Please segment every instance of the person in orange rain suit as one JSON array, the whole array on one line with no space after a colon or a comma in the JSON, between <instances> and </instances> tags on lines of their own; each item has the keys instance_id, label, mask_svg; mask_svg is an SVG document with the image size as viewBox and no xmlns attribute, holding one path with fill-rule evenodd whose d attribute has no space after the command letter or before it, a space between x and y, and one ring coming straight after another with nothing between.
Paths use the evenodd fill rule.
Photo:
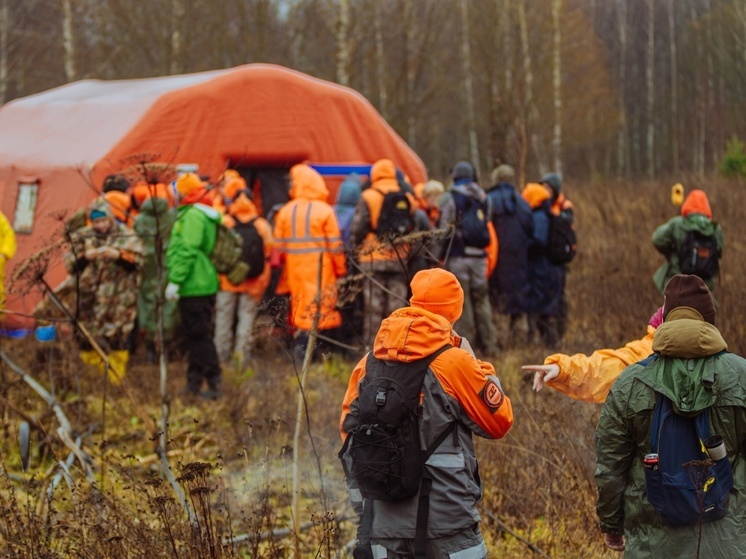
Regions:
<instances>
[{"instance_id":1,"label":"person in orange rain suit","mask_svg":"<svg viewBox=\"0 0 746 559\"><path fill-rule=\"evenodd\" d=\"M106 177L102 187L102 195L111 208L114 218L121 223L132 229L135 214L133 207L132 199L129 192L130 186L130 182L122 175L113 174Z\"/></svg>"},{"instance_id":2,"label":"person in orange rain suit","mask_svg":"<svg viewBox=\"0 0 746 559\"><path fill-rule=\"evenodd\" d=\"M422 411L419 431L421 448L428 448L451 423L455 425L454 436L446 436L427 461L425 468L432 480L426 536L426 556L434 558L459 557L486 558L487 550L478 526L481 519L475 505L483 495L472 434L491 439L499 439L507 434L514 422L511 401L504 393L492 365L477 359L465 338L460 338L453 332L453 325L460 317L464 302L464 293L456 277L444 269L435 268L418 272L411 281L411 305L396 310L382 322L376 336L373 350L362 358L352 372L342 406L340 433L343 440L357 426L360 390L380 375L386 364L403 364L426 358L448 344L452 346L436 356L429 366L422 385L421 401ZM411 557L417 525L418 495L399 503L375 500L365 503L353 478L348 481L350 498L358 514L369 506L372 511L372 522L361 520L358 532L358 548L370 546L371 557Z\"/></svg>"},{"instance_id":3,"label":"person in orange rain suit","mask_svg":"<svg viewBox=\"0 0 746 559\"><path fill-rule=\"evenodd\" d=\"M371 343L377 326L391 311L406 304L408 292L408 282L406 264L409 258L410 247L406 244L396 243L382 239L376 233L380 222L384 223L390 216L381 215L385 195L392 192L404 191L410 203L412 229L415 223L414 217L417 205L414 196L402 188L397 179L396 167L391 159L380 159L373 164L370 176L371 186L363 190L356 206L351 229L351 241L357 252L356 257L361 269L372 279L366 278L363 293L366 317L363 327L363 334L366 346Z\"/></svg>"},{"instance_id":4,"label":"person in orange rain suit","mask_svg":"<svg viewBox=\"0 0 746 559\"><path fill-rule=\"evenodd\" d=\"M662 322L662 306L650 319L645 336L640 339L631 341L621 348L597 350L590 355L578 354L573 355L555 354L548 356L542 365L523 365L522 369L534 373L533 388L538 392L545 384L577 400L594 403L603 403L616 379L625 368L650 356L653 352L653 339L656 329Z\"/></svg>"},{"instance_id":5,"label":"person in orange rain suit","mask_svg":"<svg viewBox=\"0 0 746 559\"><path fill-rule=\"evenodd\" d=\"M334 330L342 325L341 313L337 310L337 279L346 275L346 260L340 231L333 208L328 203L329 192L323 178L314 169L304 164L297 164L290 169L291 188L289 194L292 199L277 212L274 222L274 234L276 245L284 261L282 275L276 293L290 293L290 324L296 328L295 358L300 358L305 350L309 332L314 324L314 319L318 310L318 330ZM317 297L321 303L317 307Z\"/></svg>"},{"instance_id":6,"label":"person in orange rain suit","mask_svg":"<svg viewBox=\"0 0 746 559\"><path fill-rule=\"evenodd\" d=\"M139 209L146 199L153 197L160 198L166 200L169 207L174 207L175 203L173 190L167 185L162 183L150 184L144 181L140 181L130 188L132 205L131 213L139 213Z\"/></svg>"},{"instance_id":7,"label":"person in orange rain suit","mask_svg":"<svg viewBox=\"0 0 746 559\"><path fill-rule=\"evenodd\" d=\"M253 326L260 303L269 284L271 272L268 260L274 246L274 239L271 226L267 220L260 216L244 179L239 177L227 180L222 188L224 205L226 210L223 221L226 226L242 233L243 227L236 228L236 224L249 224L254 226L263 243L265 262L264 268L258 276L245 279L240 285L233 285L225 275L219 275L220 289L216 298L216 319L214 341L221 363L227 364L234 355L240 369L250 358L254 343Z\"/></svg>"}]
</instances>

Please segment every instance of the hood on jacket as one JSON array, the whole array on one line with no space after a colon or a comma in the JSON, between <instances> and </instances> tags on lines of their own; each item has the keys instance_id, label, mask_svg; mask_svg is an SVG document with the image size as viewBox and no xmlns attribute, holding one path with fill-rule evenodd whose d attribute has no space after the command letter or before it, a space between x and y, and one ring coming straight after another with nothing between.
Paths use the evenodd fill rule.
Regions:
<instances>
[{"instance_id":1,"label":"hood on jacket","mask_svg":"<svg viewBox=\"0 0 746 559\"><path fill-rule=\"evenodd\" d=\"M159 197L147 197L142 203L140 207L140 213L150 215L148 216L153 216L157 213L162 216L170 207L166 199Z\"/></svg>"},{"instance_id":2,"label":"hood on jacket","mask_svg":"<svg viewBox=\"0 0 746 559\"><path fill-rule=\"evenodd\" d=\"M396 168L393 162L389 159L380 159L373 164L371 168L371 174L370 178L372 183L385 179L391 179L396 181Z\"/></svg>"},{"instance_id":3,"label":"hood on jacket","mask_svg":"<svg viewBox=\"0 0 746 559\"><path fill-rule=\"evenodd\" d=\"M227 213L238 218L242 221L248 221L259 214L257 207L245 192L241 192L227 207Z\"/></svg>"},{"instance_id":4,"label":"hood on jacket","mask_svg":"<svg viewBox=\"0 0 746 559\"><path fill-rule=\"evenodd\" d=\"M712 219L712 213L708 198L706 194L703 190L695 189L690 192L685 199L681 207L681 215L685 217L691 214L700 214L705 215L708 219Z\"/></svg>"},{"instance_id":5,"label":"hood on jacket","mask_svg":"<svg viewBox=\"0 0 746 559\"><path fill-rule=\"evenodd\" d=\"M291 187L289 192L291 199L301 198L311 200L327 201L329 196L329 192L324 180L320 174L308 165L304 164L298 164L293 166L290 170Z\"/></svg>"},{"instance_id":6,"label":"hood on jacket","mask_svg":"<svg viewBox=\"0 0 746 559\"><path fill-rule=\"evenodd\" d=\"M444 345L451 342L451 325L445 317L421 308L411 307L404 307L395 311L388 317L383 320L375 339L373 353L376 358L387 361L409 362L424 358L433 353Z\"/></svg>"},{"instance_id":7,"label":"hood on jacket","mask_svg":"<svg viewBox=\"0 0 746 559\"><path fill-rule=\"evenodd\" d=\"M350 173L343 181L340 185L337 194L336 206L349 206L354 207L357 203L362 191L362 181L359 175L355 173Z\"/></svg>"},{"instance_id":8,"label":"hood on jacket","mask_svg":"<svg viewBox=\"0 0 746 559\"><path fill-rule=\"evenodd\" d=\"M528 203L532 210L541 206L546 201L550 199L550 195L546 188L540 184L536 183L528 183L523 190L521 194Z\"/></svg>"},{"instance_id":9,"label":"hood on jacket","mask_svg":"<svg viewBox=\"0 0 746 559\"><path fill-rule=\"evenodd\" d=\"M469 181L464 182L458 182L452 186L452 191L460 193L480 201L484 201L486 194L482 188L475 182Z\"/></svg>"}]
</instances>

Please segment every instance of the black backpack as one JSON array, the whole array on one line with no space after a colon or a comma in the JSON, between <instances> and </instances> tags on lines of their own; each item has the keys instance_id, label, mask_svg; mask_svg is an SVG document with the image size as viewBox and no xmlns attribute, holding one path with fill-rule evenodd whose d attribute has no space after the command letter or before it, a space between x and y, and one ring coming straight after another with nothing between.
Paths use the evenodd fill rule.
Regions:
<instances>
[{"instance_id":1,"label":"black backpack","mask_svg":"<svg viewBox=\"0 0 746 559\"><path fill-rule=\"evenodd\" d=\"M403 191L399 190L383 194L383 200L377 226L375 232L378 237L385 238L396 238L411 233L414 229L414 220L412 215L410 199Z\"/></svg>"},{"instance_id":2,"label":"black backpack","mask_svg":"<svg viewBox=\"0 0 746 559\"><path fill-rule=\"evenodd\" d=\"M472 197L459 192L453 191L452 194L457 211L457 228L460 233L464 246L485 249L490 243L490 236L488 226L488 200L480 201Z\"/></svg>"},{"instance_id":3,"label":"black backpack","mask_svg":"<svg viewBox=\"0 0 746 559\"><path fill-rule=\"evenodd\" d=\"M554 264L565 264L570 262L575 256L577 249L577 238L571 221L561 213L559 215L549 214L550 222L547 249L547 256L550 262Z\"/></svg>"},{"instance_id":4,"label":"black backpack","mask_svg":"<svg viewBox=\"0 0 746 559\"><path fill-rule=\"evenodd\" d=\"M425 471L425 462L453 431L456 422L451 422L448 426L425 451L421 450L419 421L423 413L420 396L424 379L430 365L435 358L452 346L447 344L426 358L409 363L391 363L381 361L369 354L366 366L366 374L360 385L358 399L358 425L350 431L339 454L347 480L356 483L365 501L358 536L359 542L355 557L368 557L362 549L368 545L373 514L371 500L400 501L412 498L419 492L415 541L415 558L423 557L429 507L429 492L432 481Z\"/></svg>"},{"instance_id":5,"label":"black backpack","mask_svg":"<svg viewBox=\"0 0 746 559\"><path fill-rule=\"evenodd\" d=\"M717 247L717 240L715 235L705 235L696 230L688 230L686 234L679 250L679 261L682 274L691 274L696 275L705 280L711 279L719 270L719 255Z\"/></svg>"},{"instance_id":6,"label":"black backpack","mask_svg":"<svg viewBox=\"0 0 746 559\"><path fill-rule=\"evenodd\" d=\"M241 256L241 260L248 265L248 271L245 279L258 277L262 272L266 261L264 251L264 242L255 225L256 217L245 223L236 220L233 230L239 234L243 240Z\"/></svg>"}]
</instances>

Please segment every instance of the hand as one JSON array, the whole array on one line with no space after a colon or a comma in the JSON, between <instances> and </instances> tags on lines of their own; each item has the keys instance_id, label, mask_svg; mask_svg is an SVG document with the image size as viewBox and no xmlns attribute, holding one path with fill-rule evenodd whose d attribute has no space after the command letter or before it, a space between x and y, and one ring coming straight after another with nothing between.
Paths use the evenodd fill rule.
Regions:
<instances>
[{"instance_id":1,"label":"hand","mask_svg":"<svg viewBox=\"0 0 746 559\"><path fill-rule=\"evenodd\" d=\"M101 258L112 260L116 260L120 258L121 254L119 250L112 247L100 247L98 250L100 259Z\"/></svg>"},{"instance_id":2,"label":"hand","mask_svg":"<svg viewBox=\"0 0 746 559\"><path fill-rule=\"evenodd\" d=\"M98 249L94 248L89 248L85 250L84 255L87 260L92 261L97 259L100 257L100 253Z\"/></svg>"},{"instance_id":3,"label":"hand","mask_svg":"<svg viewBox=\"0 0 746 559\"><path fill-rule=\"evenodd\" d=\"M169 283L168 284L165 291L165 296L166 300L171 301L175 301L179 299L179 284Z\"/></svg>"},{"instance_id":4,"label":"hand","mask_svg":"<svg viewBox=\"0 0 746 559\"><path fill-rule=\"evenodd\" d=\"M620 534L612 534L604 533L603 536L605 545L611 549L617 551L621 552L625 550L625 545L624 536Z\"/></svg>"},{"instance_id":5,"label":"hand","mask_svg":"<svg viewBox=\"0 0 746 559\"><path fill-rule=\"evenodd\" d=\"M533 381L533 390L539 392L545 383L557 377L560 371L559 366L555 364L550 364L548 365L527 365L521 366L522 370L531 371L535 373Z\"/></svg>"}]
</instances>

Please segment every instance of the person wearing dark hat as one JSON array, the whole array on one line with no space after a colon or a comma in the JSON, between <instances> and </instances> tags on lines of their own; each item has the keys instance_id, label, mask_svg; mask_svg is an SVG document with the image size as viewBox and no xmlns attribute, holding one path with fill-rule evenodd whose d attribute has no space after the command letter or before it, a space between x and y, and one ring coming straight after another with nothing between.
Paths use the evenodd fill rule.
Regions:
<instances>
[{"instance_id":1,"label":"person wearing dark hat","mask_svg":"<svg viewBox=\"0 0 746 559\"><path fill-rule=\"evenodd\" d=\"M746 359L726 351L728 347L716 326L717 313L711 293L702 279L694 275L678 274L669 279L664 291L663 322L655 332L653 342L654 357L627 367L614 383L601 411L596 434L596 481L598 488L597 510L605 543L610 548L636 558L672 557L688 559L697 557L746 558L746 540L743 536L743 527L746 520L746 462L743 457L746 440ZM662 524L654 508L647 499L643 457L652 452L650 430L658 393L671 400L675 414L693 417L708 409L711 431L723 437L731 463L733 476L726 513L723 518L693 526L672 526Z\"/></svg>"},{"instance_id":2,"label":"person wearing dark hat","mask_svg":"<svg viewBox=\"0 0 746 559\"><path fill-rule=\"evenodd\" d=\"M561 216L572 224L574 221L574 208L573 204L565 195L562 190L562 175L555 172L551 172L543 175L539 183L543 185L550 193L551 208L551 213L557 216ZM567 299L565 291L566 286L567 264L561 266L561 290L556 325L557 335L560 340L564 337L567 327L569 312L569 303Z\"/></svg>"},{"instance_id":3,"label":"person wearing dark hat","mask_svg":"<svg viewBox=\"0 0 746 559\"><path fill-rule=\"evenodd\" d=\"M350 480L350 499L357 512L362 514L355 557L411 558L417 535L426 535L424 556L435 558L458 557L480 559L487 556L487 549L479 528L480 517L476 505L483 495L472 434L491 439L499 439L506 435L514 422L510 399L504 393L492 365L474 358L466 340L455 335L453 327L461 315L464 303L464 293L457 278L446 270L436 268L419 271L412 280L410 305L396 310L382 321L376 335L374 349L359 361L352 373L342 407L340 430L343 441L358 424L362 390L383 375L408 372L403 365L431 357L422 385L421 406L423 412L419 421L419 437L422 448L437 446L423 467L431 480L426 528L420 526L418 508L424 506L418 495L402 501L395 502L363 498L354 478ZM453 435L443 437L444 427Z\"/></svg>"},{"instance_id":4,"label":"person wearing dark hat","mask_svg":"<svg viewBox=\"0 0 746 559\"><path fill-rule=\"evenodd\" d=\"M491 219L491 206L487 195L477 182L477 174L472 164L466 161L459 161L454 166L451 173L453 184L440 198L440 218L439 227L445 229L451 228L451 232L443 242L440 252L445 267L457 277L465 293L463 314L455 328L471 341L477 342L486 355L498 355L499 347L489 297L488 279L491 274L490 263L497 261L497 239ZM477 224L483 227L482 235L475 234ZM477 216L473 220L467 216Z\"/></svg>"}]
</instances>

